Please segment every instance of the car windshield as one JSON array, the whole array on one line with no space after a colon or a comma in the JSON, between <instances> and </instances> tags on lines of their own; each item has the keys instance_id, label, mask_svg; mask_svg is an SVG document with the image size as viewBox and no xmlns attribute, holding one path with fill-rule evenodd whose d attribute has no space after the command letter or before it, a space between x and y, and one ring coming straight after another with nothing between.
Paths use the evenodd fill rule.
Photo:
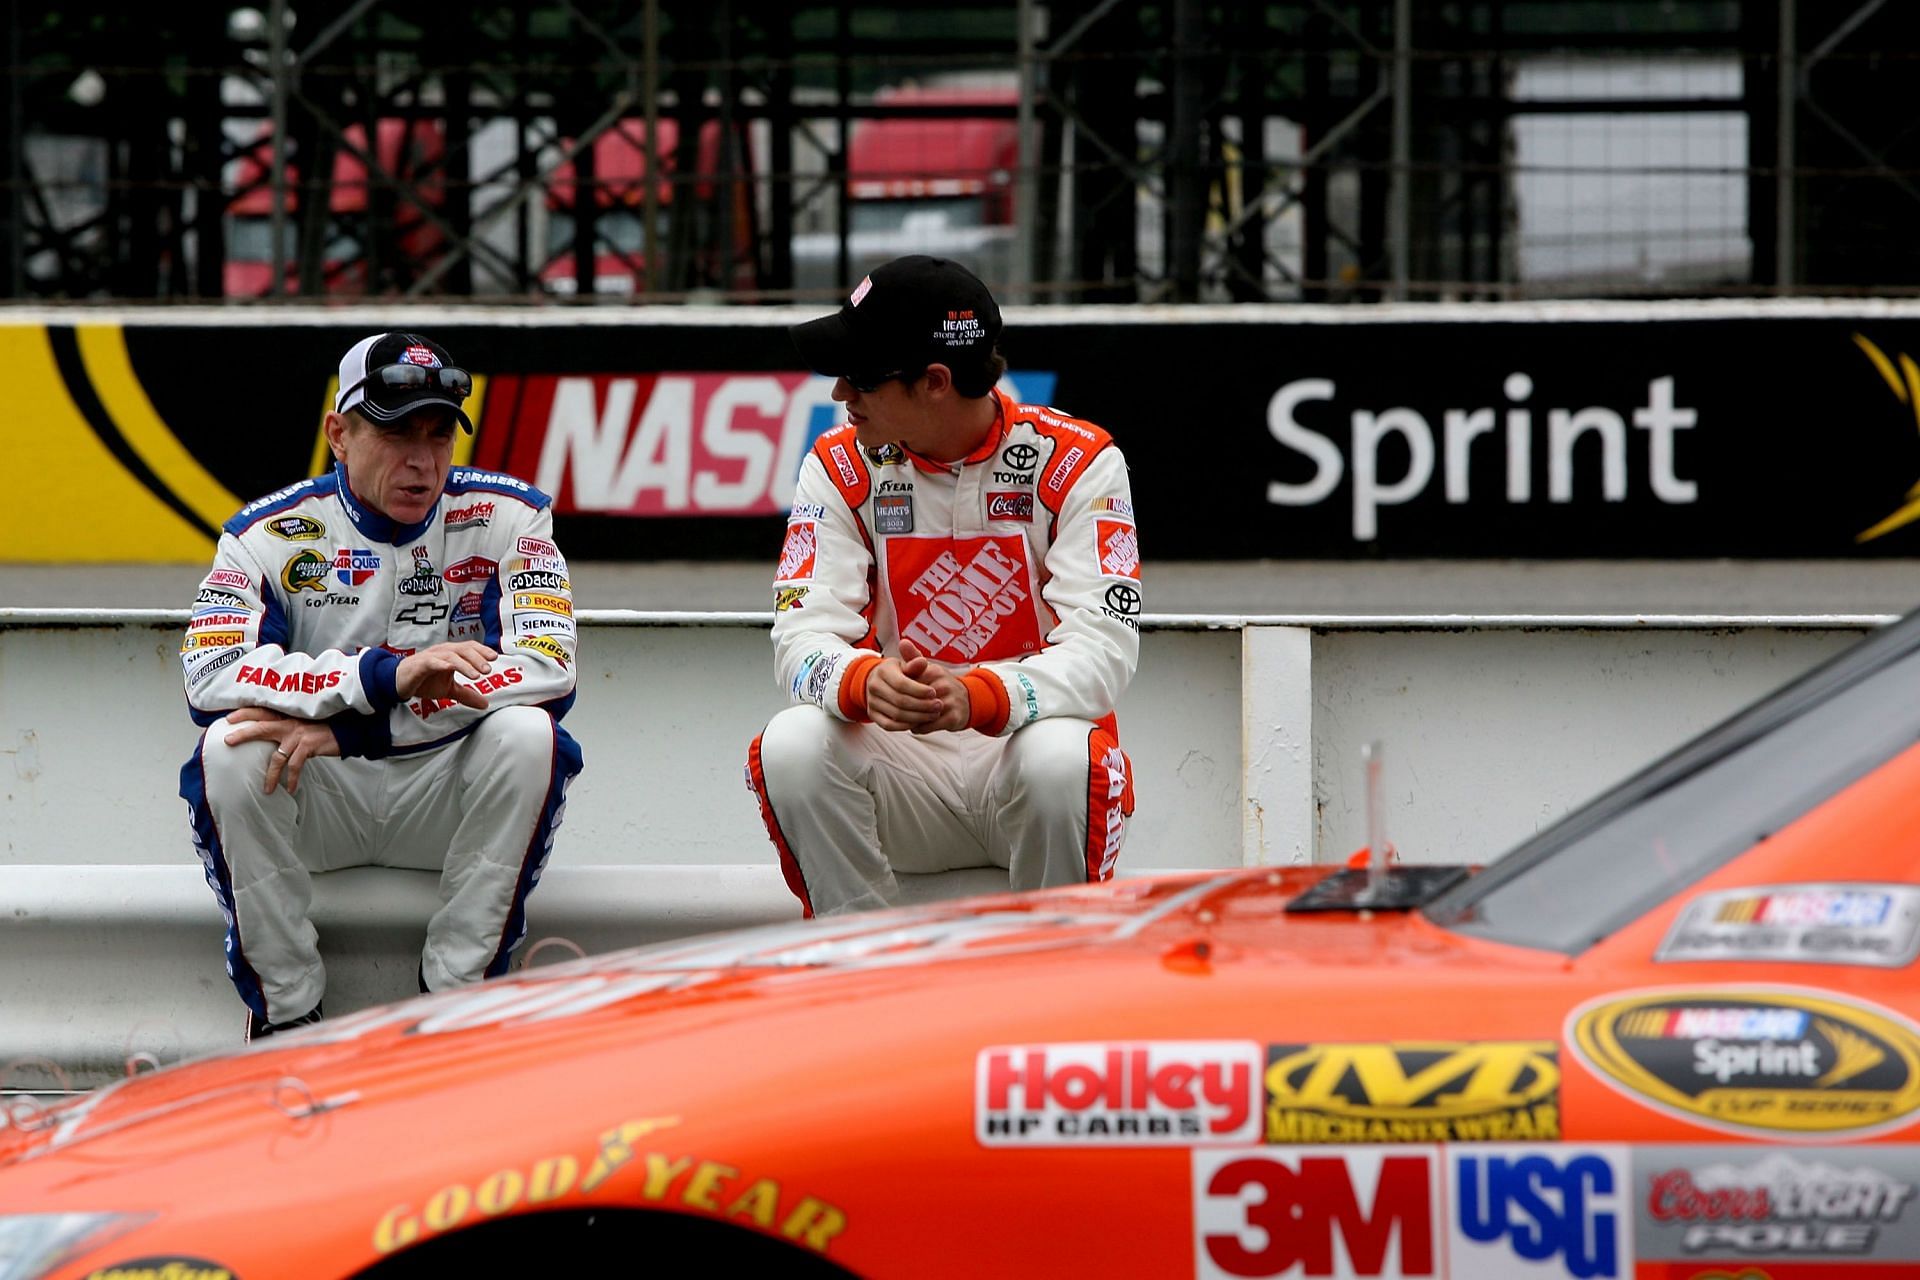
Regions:
<instances>
[{"instance_id":1,"label":"car windshield","mask_svg":"<svg viewBox=\"0 0 1920 1280\"><path fill-rule=\"evenodd\" d=\"M1576 955L1744 852L1916 743L1920 736L1920 612L1866 640L1686 745L1524 843L1485 871L1427 906L1432 921L1459 932L1517 945Z\"/></svg>"}]
</instances>

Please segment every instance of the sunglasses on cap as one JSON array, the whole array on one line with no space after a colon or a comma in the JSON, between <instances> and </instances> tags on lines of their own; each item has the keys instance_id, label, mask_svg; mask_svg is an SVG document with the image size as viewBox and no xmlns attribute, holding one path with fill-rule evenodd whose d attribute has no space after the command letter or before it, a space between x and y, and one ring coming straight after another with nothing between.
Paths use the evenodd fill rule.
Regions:
<instances>
[{"instance_id":1,"label":"sunglasses on cap","mask_svg":"<svg viewBox=\"0 0 1920 1280\"><path fill-rule=\"evenodd\" d=\"M863 394L871 393L889 381L898 380L909 382L916 380L926 372L924 367L917 370L897 369L888 373L873 375L863 375L845 374L841 375L855 390Z\"/></svg>"},{"instance_id":2,"label":"sunglasses on cap","mask_svg":"<svg viewBox=\"0 0 1920 1280\"><path fill-rule=\"evenodd\" d=\"M413 390L435 385L463 401L472 393L472 377L467 371L453 367L429 367L407 363L397 363L373 370L341 394L342 401L371 382L387 388Z\"/></svg>"}]
</instances>

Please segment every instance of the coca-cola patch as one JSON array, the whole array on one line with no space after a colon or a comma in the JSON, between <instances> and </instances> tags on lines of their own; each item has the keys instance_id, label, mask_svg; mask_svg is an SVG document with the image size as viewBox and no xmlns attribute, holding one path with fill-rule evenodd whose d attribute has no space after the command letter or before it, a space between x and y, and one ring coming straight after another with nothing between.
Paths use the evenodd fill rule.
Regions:
<instances>
[{"instance_id":1,"label":"coca-cola patch","mask_svg":"<svg viewBox=\"0 0 1920 1280\"><path fill-rule=\"evenodd\" d=\"M888 584L901 638L911 640L936 661L951 663L1017 659L1038 651L1041 637L1033 601L1034 592L1025 538L1015 533L978 538L891 538L886 544Z\"/></svg>"},{"instance_id":2,"label":"coca-cola patch","mask_svg":"<svg viewBox=\"0 0 1920 1280\"><path fill-rule=\"evenodd\" d=\"M1031 492L988 492L987 497L987 520L1014 520L1031 522L1033 515L1033 496Z\"/></svg>"},{"instance_id":3,"label":"coca-cola patch","mask_svg":"<svg viewBox=\"0 0 1920 1280\"><path fill-rule=\"evenodd\" d=\"M1139 580L1140 567L1136 526L1128 522L1097 518L1095 539L1101 574L1106 577Z\"/></svg>"},{"instance_id":4,"label":"coca-cola patch","mask_svg":"<svg viewBox=\"0 0 1920 1280\"><path fill-rule=\"evenodd\" d=\"M817 527L814 521L797 521L788 525L785 540L775 578L776 582L806 581L813 578L817 547Z\"/></svg>"}]
</instances>

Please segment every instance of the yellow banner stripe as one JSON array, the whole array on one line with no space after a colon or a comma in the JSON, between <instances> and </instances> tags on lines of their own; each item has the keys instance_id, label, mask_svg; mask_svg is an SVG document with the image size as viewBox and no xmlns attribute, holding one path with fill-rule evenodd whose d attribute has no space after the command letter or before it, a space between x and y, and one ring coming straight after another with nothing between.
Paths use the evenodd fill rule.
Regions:
<instances>
[{"instance_id":1,"label":"yellow banner stripe","mask_svg":"<svg viewBox=\"0 0 1920 1280\"><path fill-rule=\"evenodd\" d=\"M173 434L152 404L132 367L122 327L115 325L76 325L76 342L89 379L104 408L128 445L170 492L216 530L242 506L242 502L209 473Z\"/></svg>"}]
</instances>

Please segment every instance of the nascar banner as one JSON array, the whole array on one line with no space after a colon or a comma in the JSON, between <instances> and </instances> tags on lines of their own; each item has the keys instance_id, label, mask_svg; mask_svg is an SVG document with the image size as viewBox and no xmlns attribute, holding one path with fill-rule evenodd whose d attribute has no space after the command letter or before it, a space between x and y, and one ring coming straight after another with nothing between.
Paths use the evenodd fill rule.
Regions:
<instances>
[{"instance_id":1,"label":"nascar banner","mask_svg":"<svg viewBox=\"0 0 1920 1280\"><path fill-rule=\"evenodd\" d=\"M1621 557L1852 557L1920 554L1920 310L1900 304L1667 303L1635 307L1015 309L1003 341L1011 393L1091 419L1112 431L1125 451L1150 558ZM555 496L557 536L576 559L769 558L777 555L798 463L815 437L837 421L830 380L802 371L783 327L800 314L702 311L622 317L445 312L452 322L423 324L477 376L469 410L479 428L455 460L514 473ZM220 311L68 324L0 324L0 352L15 392L0 457L16 484L5 531L11 560L193 562L207 558L217 527L243 503L328 465L319 432L341 350L394 318L374 311L288 323L276 313Z\"/></svg>"}]
</instances>

